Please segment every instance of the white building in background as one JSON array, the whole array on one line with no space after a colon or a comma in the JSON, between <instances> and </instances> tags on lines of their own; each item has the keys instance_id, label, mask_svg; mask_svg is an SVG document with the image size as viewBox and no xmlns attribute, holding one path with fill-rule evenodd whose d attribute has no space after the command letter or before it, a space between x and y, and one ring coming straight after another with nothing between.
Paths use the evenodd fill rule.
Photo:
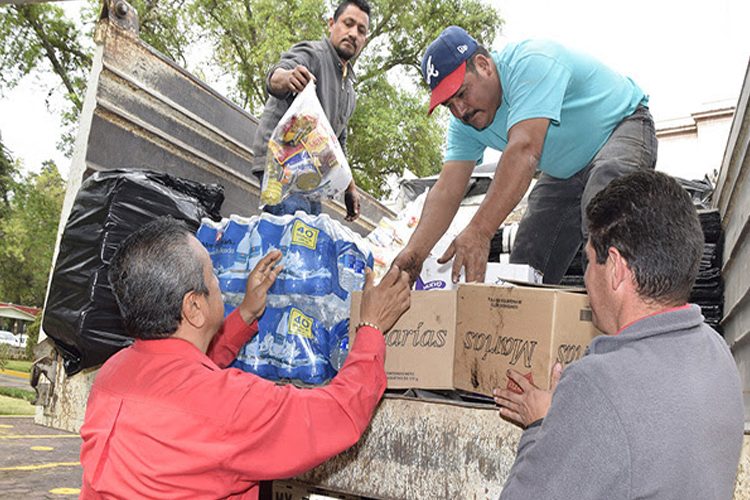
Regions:
<instances>
[{"instance_id":1,"label":"white building in background","mask_svg":"<svg viewBox=\"0 0 750 500\"><path fill-rule=\"evenodd\" d=\"M656 123L656 134L659 142L657 170L688 180L700 180L707 176L715 184L724 154L735 108L735 101L723 101L709 104L685 117L660 121Z\"/></svg>"}]
</instances>

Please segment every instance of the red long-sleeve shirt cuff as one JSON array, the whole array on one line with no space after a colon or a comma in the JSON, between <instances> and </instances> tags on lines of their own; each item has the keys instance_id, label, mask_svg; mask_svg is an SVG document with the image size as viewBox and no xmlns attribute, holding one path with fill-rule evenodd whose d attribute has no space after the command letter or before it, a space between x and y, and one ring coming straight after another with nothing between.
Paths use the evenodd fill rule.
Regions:
<instances>
[{"instance_id":1,"label":"red long-sleeve shirt cuff","mask_svg":"<svg viewBox=\"0 0 750 500\"><path fill-rule=\"evenodd\" d=\"M385 342L383 334L377 329L367 326L362 326L357 331L355 341L351 349L363 352L372 352L382 359L385 357Z\"/></svg>"},{"instance_id":2,"label":"red long-sleeve shirt cuff","mask_svg":"<svg viewBox=\"0 0 750 500\"><path fill-rule=\"evenodd\" d=\"M240 314L239 309L235 309L230 315L226 317L221 329L217 333L209 347L207 354L219 367L224 368L233 362L239 351L258 331L258 326L257 319L250 324L245 323Z\"/></svg>"}]
</instances>

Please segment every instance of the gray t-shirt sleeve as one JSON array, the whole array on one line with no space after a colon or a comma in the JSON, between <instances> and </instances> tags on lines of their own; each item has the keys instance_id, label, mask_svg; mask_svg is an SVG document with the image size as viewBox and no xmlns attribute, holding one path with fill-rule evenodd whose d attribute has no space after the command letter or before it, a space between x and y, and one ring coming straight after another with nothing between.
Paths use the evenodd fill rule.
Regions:
<instances>
[{"instance_id":1,"label":"gray t-shirt sleeve","mask_svg":"<svg viewBox=\"0 0 750 500\"><path fill-rule=\"evenodd\" d=\"M319 58L320 56L313 45L306 40L295 45L281 55L280 60L270 68L266 75L266 89L268 94L280 99L285 99L289 97L290 92L274 93L271 88L270 81L273 72L280 68L287 70L293 69L298 65L304 65L317 78L319 78L320 66Z\"/></svg>"},{"instance_id":2,"label":"gray t-shirt sleeve","mask_svg":"<svg viewBox=\"0 0 750 500\"><path fill-rule=\"evenodd\" d=\"M615 408L603 392L573 365L566 369L553 397L552 405L542 424L524 432L519 444L517 456L500 496L501 500L529 499L534 498L595 500L604 498L617 500L629 498L631 481L630 453L627 438Z\"/></svg>"}]
</instances>

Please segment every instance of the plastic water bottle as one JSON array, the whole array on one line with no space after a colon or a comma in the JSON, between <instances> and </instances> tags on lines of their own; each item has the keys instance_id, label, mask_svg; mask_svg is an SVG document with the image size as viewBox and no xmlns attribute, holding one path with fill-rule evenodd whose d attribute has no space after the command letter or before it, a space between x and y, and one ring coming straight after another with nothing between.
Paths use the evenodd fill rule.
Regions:
<instances>
[{"instance_id":1,"label":"plastic water bottle","mask_svg":"<svg viewBox=\"0 0 750 500\"><path fill-rule=\"evenodd\" d=\"M237 245L234 261L232 268L233 271L244 271L248 270L248 264L251 248L251 231L246 231L239 243Z\"/></svg>"},{"instance_id":2,"label":"plastic water bottle","mask_svg":"<svg viewBox=\"0 0 750 500\"><path fill-rule=\"evenodd\" d=\"M331 352L329 360L332 367L338 372L341 368L345 361L349 351L349 338L346 334L338 343Z\"/></svg>"},{"instance_id":3,"label":"plastic water bottle","mask_svg":"<svg viewBox=\"0 0 750 500\"><path fill-rule=\"evenodd\" d=\"M349 294L354 291L363 289L365 280L365 262L363 257L353 244L349 244L337 258L339 286Z\"/></svg>"},{"instance_id":4,"label":"plastic water bottle","mask_svg":"<svg viewBox=\"0 0 750 500\"><path fill-rule=\"evenodd\" d=\"M221 239L218 243L216 258L213 262L217 272L220 273L229 270L234 269L237 255L237 249L238 245L247 231L246 224L234 219L230 218L225 227L221 235Z\"/></svg>"},{"instance_id":5,"label":"plastic water bottle","mask_svg":"<svg viewBox=\"0 0 750 500\"><path fill-rule=\"evenodd\" d=\"M248 255L249 253L248 262L248 270L252 271L263 256L263 240L259 229L260 223L251 224L251 225L248 231Z\"/></svg>"},{"instance_id":6,"label":"plastic water bottle","mask_svg":"<svg viewBox=\"0 0 750 500\"><path fill-rule=\"evenodd\" d=\"M316 218L300 214L300 216L289 220L284 229L279 242L280 249L284 255L284 268L277 280L274 291L278 293L324 296L331 292L335 271L335 244L325 232L316 226Z\"/></svg>"}]
</instances>

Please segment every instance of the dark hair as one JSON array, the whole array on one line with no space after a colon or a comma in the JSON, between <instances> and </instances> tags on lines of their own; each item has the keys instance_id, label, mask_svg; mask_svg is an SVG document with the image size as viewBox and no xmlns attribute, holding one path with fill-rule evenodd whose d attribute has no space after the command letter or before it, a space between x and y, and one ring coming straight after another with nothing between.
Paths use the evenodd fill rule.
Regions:
<instances>
[{"instance_id":1,"label":"dark hair","mask_svg":"<svg viewBox=\"0 0 750 500\"><path fill-rule=\"evenodd\" d=\"M371 10L369 3L365 0L344 0L339 4L334 13L333 16L334 21L337 21L340 16L349 5L353 5L365 13L369 18Z\"/></svg>"},{"instance_id":2,"label":"dark hair","mask_svg":"<svg viewBox=\"0 0 750 500\"><path fill-rule=\"evenodd\" d=\"M475 50L475 51L469 58L466 62L466 70L476 74L475 56L482 55L486 57L490 57L491 56L488 50L482 45L478 45Z\"/></svg>"},{"instance_id":3,"label":"dark hair","mask_svg":"<svg viewBox=\"0 0 750 500\"><path fill-rule=\"evenodd\" d=\"M596 262L601 265L607 260L609 247L615 247L627 262L635 277L638 294L644 299L668 305L680 304L687 301L698 271L703 251L704 238L696 210L688 193L670 176L650 170L639 170L613 181L595 196L586 209L591 244L596 254Z\"/></svg>"},{"instance_id":4,"label":"dark hair","mask_svg":"<svg viewBox=\"0 0 750 500\"><path fill-rule=\"evenodd\" d=\"M192 291L202 294L209 294L204 280L202 265L196 253L188 243L191 232L183 223L170 217L161 217L147 224L126 238L116 251L110 264L108 276L127 331L133 337L145 339L165 338L171 336L178 328L182 318L182 302L185 294Z\"/></svg>"}]
</instances>

